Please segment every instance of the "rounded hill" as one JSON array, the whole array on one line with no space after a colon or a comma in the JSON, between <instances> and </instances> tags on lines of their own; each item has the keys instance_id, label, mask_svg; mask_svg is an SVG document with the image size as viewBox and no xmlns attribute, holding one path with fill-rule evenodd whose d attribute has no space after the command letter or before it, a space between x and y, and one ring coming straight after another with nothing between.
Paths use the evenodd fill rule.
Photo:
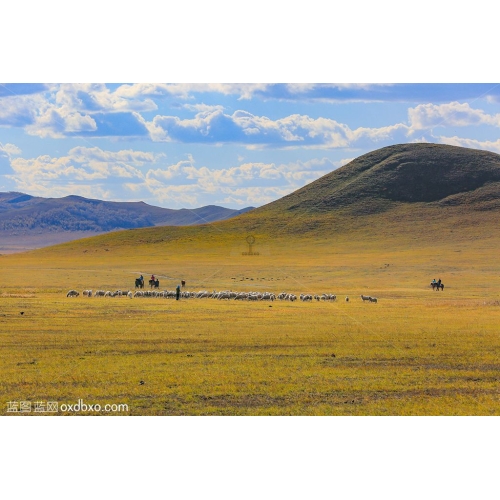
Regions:
<instances>
[{"instance_id":1,"label":"rounded hill","mask_svg":"<svg viewBox=\"0 0 500 500\"><path fill-rule=\"evenodd\" d=\"M363 213L378 213L391 207L396 203L420 203L436 205L454 205L465 204L477 210L496 209L500 207L500 155L487 151L437 144L421 143L388 146L361 156L342 167L326 175L304 187L276 201L255 210L252 215L257 216L259 212L280 211L288 212L293 211L325 212L346 208L351 211Z\"/></svg>"}]
</instances>

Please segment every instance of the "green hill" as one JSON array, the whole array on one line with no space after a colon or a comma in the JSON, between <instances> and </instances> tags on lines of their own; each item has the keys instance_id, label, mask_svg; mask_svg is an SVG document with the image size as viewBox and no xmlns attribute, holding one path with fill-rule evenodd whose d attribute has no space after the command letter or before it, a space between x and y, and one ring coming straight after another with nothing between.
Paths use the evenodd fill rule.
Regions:
<instances>
[{"instance_id":1,"label":"green hill","mask_svg":"<svg viewBox=\"0 0 500 500\"><path fill-rule=\"evenodd\" d=\"M364 155L294 192L278 200L228 220L193 226L143 228L115 232L58 246L60 252L85 248L144 246L150 244L175 247L175 252L204 252L208 248L222 247L243 242L248 234L256 235L257 243L282 245L293 244L310 245L316 242L359 245L373 244L378 250L389 245L442 245L497 238L500 209L500 155L489 152L451 146L424 143L389 146Z\"/></svg>"},{"instance_id":2,"label":"green hill","mask_svg":"<svg viewBox=\"0 0 500 500\"><path fill-rule=\"evenodd\" d=\"M324 213L345 208L370 213L388 209L395 203L424 203L436 205L452 205L469 204L473 208L479 210L500 208L500 155L490 152L444 145L421 143L389 146L364 155L287 196L255 211L254 215L258 216L259 212L308 210L312 213Z\"/></svg>"}]
</instances>

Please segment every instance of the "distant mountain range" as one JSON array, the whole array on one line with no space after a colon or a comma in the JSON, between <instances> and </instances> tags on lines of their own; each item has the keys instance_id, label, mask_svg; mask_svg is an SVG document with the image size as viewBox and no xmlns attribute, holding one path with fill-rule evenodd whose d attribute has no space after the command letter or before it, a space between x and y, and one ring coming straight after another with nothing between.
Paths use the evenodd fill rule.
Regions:
<instances>
[{"instance_id":1,"label":"distant mountain range","mask_svg":"<svg viewBox=\"0 0 500 500\"><path fill-rule=\"evenodd\" d=\"M43 198L17 192L0 193L0 253L4 253L41 247L116 230L169 225L177 226L202 224L232 218L253 209L253 206L238 210L211 205L193 209L170 209L153 206L142 202L111 202L77 196L69 196L61 198Z\"/></svg>"}]
</instances>

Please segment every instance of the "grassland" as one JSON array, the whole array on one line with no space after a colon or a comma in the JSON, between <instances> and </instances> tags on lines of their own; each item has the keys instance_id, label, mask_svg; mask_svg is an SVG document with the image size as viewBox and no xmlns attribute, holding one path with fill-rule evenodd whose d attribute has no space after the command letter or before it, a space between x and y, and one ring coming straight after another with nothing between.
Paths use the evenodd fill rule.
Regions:
<instances>
[{"instance_id":1,"label":"grassland","mask_svg":"<svg viewBox=\"0 0 500 500\"><path fill-rule=\"evenodd\" d=\"M193 228L157 228L126 231L23 254L0 256L0 401L5 415L7 401L46 401L127 404L132 415L500 415L499 367L500 277L498 262L499 235L494 214L424 209L417 212L402 207L371 217L323 217L317 220L301 213L274 221L270 213L265 225L248 213L244 219ZM162 288L172 289L183 278L189 290L214 289L288 291L297 293L337 293L337 303L239 302L235 301L104 298L66 298L67 290L130 288L138 272L159 274ZM248 233L255 234L257 256L241 256ZM445 282L445 292L434 292L427 286L434 276ZM360 293L379 297L377 304L361 302Z\"/></svg>"}]
</instances>

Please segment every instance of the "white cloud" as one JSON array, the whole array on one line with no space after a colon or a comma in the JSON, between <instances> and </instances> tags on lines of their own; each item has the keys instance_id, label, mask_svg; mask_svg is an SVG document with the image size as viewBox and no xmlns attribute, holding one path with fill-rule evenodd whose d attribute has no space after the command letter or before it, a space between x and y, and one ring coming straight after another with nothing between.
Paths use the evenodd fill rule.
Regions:
<instances>
[{"instance_id":1,"label":"white cloud","mask_svg":"<svg viewBox=\"0 0 500 500\"><path fill-rule=\"evenodd\" d=\"M500 153L500 139L493 141L482 141L474 139L460 138L456 136L450 137L442 136L436 137L440 143L457 146L476 149L486 150L491 151L496 153Z\"/></svg>"},{"instance_id":2,"label":"white cloud","mask_svg":"<svg viewBox=\"0 0 500 500\"><path fill-rule=\"evenodd\" d=\"M58 107L63 108L90 113L101 112L136 112L153 111L158 109L156 103L150 99L138 99L134 96L125 94L108 89L105 84L96 84L61 84L55 94L55 103Z\"/></svg>"},{"instance_id":3,"label":"white cloud","mask_svg":"<svg viewBox=\"0 0 500 500\"><path fill-rule=\"evenodd\" d=\"M40 94L35 94L33 95L19 95L3 97L0 98L0 125L16 127L22 127L33 123L37 116L38 116L39 110L45 110L48 105L47 100Z\"/></svg>"},{"instance_id":4,"label":"white cloud","mask_svg":"<svg viewBox=\"0 0 500 500\"><path fill-rule=\"evenodd\" d=\"M130 85L126 84L119 87L116 91L116 95L131 98L138 98L148 96L160 97L169 95L184 99L189 99L195 93L218 93L224 95L238 95L244 99L249 99L258 91L264 91L268 88L270 84L265 84L253 83L248 84L200 83L190 83L152 84L141 83Z\"/></svg>"},{"instance_id":5,"label":"white cloud","mask_svg":"<svg viewBox=\"0 0 500 500\"><path fill-rule=\"evenodd\" d=\"M88 147L75 147L69 151L69 155L76 161L82 163L86 161L115 162L124 162L133 164L139 166L149 163L155 163L161 158L165 157L164 153L156 154L149 152L129 150L111 151L106 151L96 147L86 148Z\"/></svg>"},{"instance_id":6,"label":"white cloud","mask_svg":"<svg viewBox=\"0 0 500 500\"><path fill-rule=\"evenodd\" d=\"M25 127L26 132L31 135L35 135L44 138L48 137L55 138L63 138L67 133L95 131L97 127L94 119L87 115L83 115L78 112L73 112L67 107L56 109L53 107L48 107L45 111L41 112L35 119L33 123Z\"/></svg>"},{"instance_id":7,"label":"white cloud","mask_svg":"<svg viewBox=\"0 0 500 500\"><path fill-rule=\"evenodd\" d=\"M124 196L122 189L134 196L154 204L164 204L173 208L223 202L230 199L238 205L260 204L269 202L297 189L338 167L343 161L335 162L325 158L314 158L308 161L283 164L256 162L245 162L229 168L209 168L203 165L198 167L190 154L187 159L169 165L165 163L165 155L133 150L107 151L95 147L89 148L79 146L71 149L66 156L56 157L45 155L34 158L9 158L13 174L7 175L15 184L18 190L41 196L51 196L71 194L119 199ZM8 149L13 152L20 152L15 146L9 145Z\"/></svg>"},{"instance_id":8,"label":"white cloud","mask_svg":"<svg viewBox=\"0 0 500 500\"><path fill-rule=\"evenodd\" d=\"M246 206L258 206L269 203L284 196L291 193L294 190L289 188L265 187L249 187L247 188L241 188L230 190L226 188L221 189L222 198L216 203L233 203L243 207Z\"/></svg>"},{"instance_id":9,"label":"white cloud","mask_svg":"<svg viewBox=\"0 0 500 500\"><path fill-rule=\"evenodd\" d=\"M487 114L483 110L471 108L468 103L451 102L446 104L437 105L431 104L422 104L408 110L408 114L410 125L413 130L420 130L438 127L455 127L484 124L497 127L500 126L500 114L494 115Z\"/></svg>"},{"instance_id":10,"label":"white cloud","mask_svg":"<svg viewBox=\"0 0 500 500\"><path fill-rule=\"evenodd\" d=\"M221 105L207 105L203 103L198 103L200 104L184 104L182 107L191 111L202 113L208 113L216 111L223 111L224 109L225 108Z\"/></svg>"},{"instance_id":11,"label":"white cloud","mask_svg":"<svg viewBox=\"0 0 500 500\"><path fill-rule=\"evenodd\" d=\"M0 143L0 151L6 153L9 157L13 156L17 156L21 154L22 153L21 149L16 146L16 145L9 143L4 144Z\"/></svg>"},{"instance_id":12,"label":"white cloud","mask_svg":"<svg viewBox=\"0 0 500 500\"><path fill-rule=\"evenodd\" d=\"M138 117L137 112L156 111L157 107L153 100L146 98L139 99L123 97L107 88L104 84L54 84L47 87L47 91L35 94L19 95L0 97L0 126L23 127L31 135L42 137L62 138L68 135L86 134L96 132L98 128L95 117L99 115L107 115L121 113L130 114L130 118L125 135L134 135L131 125ZM116 132L111 133L108 129L103 135L120 135ZM136 134L142 131L135 129Z\"/></svg>"},{"instance_id":13,"label":"white cloud","mask_svg":"<svg viewBox=\"0 0 500 500\"><path fill-rule=\"evenodd\" d=\"M409 131L408 126L402 123L378 128L368 128L362 127L352 130L346 125L329 118L312 118L306 115L297 114L274 120L264 116L258 116L243 110L237 110L232 115L226 114L221 109L207 110L195 114L194 118L182 119L176 116L155 116L151 122L144 122L153 141L189 143L201 143L218 144L231 143L242 144L251 149L266 147L287 148L338 148L355 147L361 143L372 142L389 141L397 137L406 137Z\"/></svg>"},{"instance_id":14,"label":"white cloud","mask_svg":"<svg viewBox=\"0 0 500 500\"><path fill-rule=\"evenodd\" d=\"M67 156L53 157L46 155L28 159L22 158L14 158L9 162L14 173L6 176L14 181L19 189L28 192L43 195L49 191L52 185L57 192L61 192L61 183L71 185L87 185L91 182L112 180L114 182L126 179L132 179L138 182L144 182L145 176L141 169L145 165L154 165L163 158L164 154L155 154L147 152L128 150L123 150L115 152L102 150L98 148L77 147L70 150Z\"/></svg>"},{"instance_id":15,"label":"white cloud","mask_svg":"<svg viewBox=\"0 0 500 500\"><path fill-rule=\"evenodd\" d=\"M349 163L355 159L356 158L345 158L347 159L342 159L339 161L335 163L338 167L340 167L345 165Z\"/></svg>"}]
</instances>

